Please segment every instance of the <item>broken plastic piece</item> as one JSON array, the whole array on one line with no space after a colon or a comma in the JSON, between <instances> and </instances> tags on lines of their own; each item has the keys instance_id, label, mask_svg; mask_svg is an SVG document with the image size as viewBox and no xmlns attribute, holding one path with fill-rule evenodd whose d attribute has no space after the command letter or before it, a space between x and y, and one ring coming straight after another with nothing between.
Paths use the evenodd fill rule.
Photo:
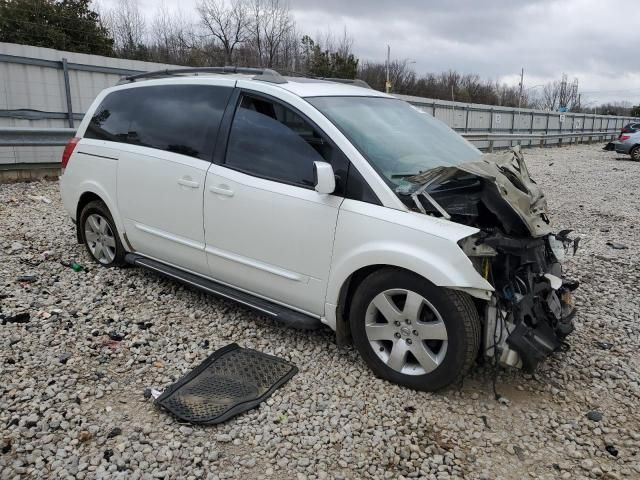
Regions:
<instances>
[{"instance_id":1,"label":"broken plastic piece","mask_svg":"<svg viewBox=\"0 0 640 480\"><path fill-rule=\"evenodd\" d=\"M52 202L50 199L44 196L38 195L28 195L28 199L29 198L35 201L40 201L47 204L51 204Z\"/></svg>"},{"instance_id":2,"label":"broken plastic piece","mask_svg":"<svg viewBox=\"0 0 640 480\"><path fill-rule=\"evenodd\" d=\"M145 398L153 398L154 400L161 396L163 392L164 391L153 388L149 388L145 389L144 394Z\"/></svg>"},{"instance_id":3,"label":"broken plastic piece","mask_svg":"<svg viewBox=\"0 0 640 480\"><path fill-rule=\"evenodd\" d=\"M596 341L596 345L600 348L604 350L610 350L614 345L613 343L598 341Z\"/></svg>"},{"instance_id":4,"label":"broken plastic piece","mask_svg":"<svg viewBox=\"0 0 640 480\"><path fill-rule=\"evenodd\" d=\"M30 320L30 314L27 312L23 312L10 316L6 316L0 315L2 325L6 325L8 323L19 323L17 324L28 323Z\"/></svg>"},{"instance_id":5,"label":"broken plastic piece","mask_svg":"<svg viewBox=\"0 0 640 480\"><path fill-rule=\"evenodd\" d=\"M75 262L65 262L61 261L60 263L64 266L68 267L74 270L75 272L79 272L83 270L84 268L82 265L74 261Z\"/></svg>"},{"instance_id":6,"label":"broken plastic piece","mask_svg":"<svg viewBox=\"0 0 640 480\"><path fill-rule=\"evenodd\" d=\"M557 290L561 288L563 283L561 278L558 277L549 273L544 274L544 276L549 280L551 287L555 290Z\"/></svg>"},{"instance_id":7,"label":"broken plastic piece","mask_svg":"<svg viewBox=\"0 0 640 480\"><path fill-rule=\"evenodd\" d=\"M32 283L38 280L36 275L22 275L16 278L18 282L28 283Z\"/></svg>"}]
</instances>

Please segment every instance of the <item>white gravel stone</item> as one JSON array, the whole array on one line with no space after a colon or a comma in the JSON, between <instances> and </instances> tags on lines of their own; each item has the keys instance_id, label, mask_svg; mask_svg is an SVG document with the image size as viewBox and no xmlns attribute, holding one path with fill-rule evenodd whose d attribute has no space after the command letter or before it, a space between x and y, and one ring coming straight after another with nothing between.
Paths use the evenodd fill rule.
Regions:
<instances>
[{"instance_id":1,"label":"white gravel stone","mask_svg":"<svg viewBox=\"0 0 640 480\"><path fill-rule=\"evenodd\" d=\"M310 333L287 329L238 305L193 290L140 269L104 269L91 262L83 247L75 243L75 228L64 212L56 183L41 182L0 185L0 315L30 312L29 323L0 323L0 478L208 478L503 478L522 478L524 472L538 479L580 478L586 475L632 479L640 475L640 419L636 413L640 389L640 271L638 257L640 250L640 164L600 149L601 145L525 150L529 170L547 194L552 219L557 229L572 228L582 237L579 251L564 262L569 275L582 281L577 300L576 330L567 340L569 348L552 356L532 376L516 370L498 370L495 389L509 404L496 403L491 384L494 373L491 365L475 366L462 385L436 394L409 391L373 377L352 348L339 349L328 329ZM156 408L143 395L145 387L164 387L190 370L214 350L232 342L285 358L299 366L300 372L259 407L216 427L184 426ZM77 273L59 262L78 261L88 269ZM19 275L37 275L35 283L16 283ZM602 420L594 423L585 416L591 411L603 412ZM622 243L626 250L611 249L606 242ZM51 203L29 199L29 195L46 197ZM109 338L112 333L123 337L118 342ZM617 457L605 450L615 446ZM108 437L116 427L122 433Z\"/></svg>"}]
</instances>

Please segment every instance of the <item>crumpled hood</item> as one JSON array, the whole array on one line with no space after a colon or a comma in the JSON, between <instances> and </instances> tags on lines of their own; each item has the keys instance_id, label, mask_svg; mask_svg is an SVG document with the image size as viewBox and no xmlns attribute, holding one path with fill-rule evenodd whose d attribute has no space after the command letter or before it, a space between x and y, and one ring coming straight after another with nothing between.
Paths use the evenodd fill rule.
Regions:
<instances>
[{"instance_id":1,"label":"crumpled hood","mask_svg":"<svg viewBox=\"0 0 640 480\"><path fill-rule=\"evenodd\" d=\"M547 215L547 201L541 189L531 177L526 166L520 146L517 146L506 152L487 154L483 154L481 161L467 163L459 165L458 169L471 173L491 181L497 185L501 196L508 203L527 226L534 237L544 236L552 232Z\"/></svg>"},{"instance_id":2,"label":"crumpled hood","mask_svg":"<svg viewBox=\"0 0 640 480\"><path fill-rule=\"evenodd\" d=\"M552 232L549 220L547 216L547 203L544 194L540 188L530 176L523 157L520 147L516 146L508 151L499 153L483 154L480 160L466 163L453 167L437 167L407 179L413 183L424 185L437 185L462 172L470 173L494 185L495 189L501 200L507 204L517 217L521 219L533 237L542 237Z\"/></svg>"}]
</instances>

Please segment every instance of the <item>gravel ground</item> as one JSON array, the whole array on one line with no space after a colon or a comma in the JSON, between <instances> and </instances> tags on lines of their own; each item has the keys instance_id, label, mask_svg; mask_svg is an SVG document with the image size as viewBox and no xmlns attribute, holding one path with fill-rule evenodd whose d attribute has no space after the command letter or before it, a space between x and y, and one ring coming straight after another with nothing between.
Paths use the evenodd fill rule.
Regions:
<instances>
[{"instance_id":1,"label":"gravel ground","mask_svg":"<svg viewBox=\"0 0 640 480\"><path fill-rule=\"evenodd\" d=\"M596 146L584 146L526 150L526 158L533 175L546 191L555 226L575 229L583 238L579 252L565 262L568 273L583 282L577 294L576 332L569 337L569 350L553 355L533 376L514 370L498 371L496 389L505 399L496 402L492 389L493 368L477 365L460 386L435 394L413 392L374 378L352 348L338 349L330 331L308 333L287 329L235 304L206 295L140 269L102 269L91 263L83 247L75 243L74 229L62 207L56 182L41 182L0 185L0 303L3 316L30 312L27 323L2 322L0 326L0 477L63 478L414 478L640 478L640 341L637 255L640 251L640 199L636 189L640 182L640 165ZM201 362L213 350L232 342L282 357L298 365L300 372L258 408L216 427L183 426L143 397L145 386L166 386ZM89 268L81 273L59 264L74 259ZM17 282L19 275L37 275L35 283ZM607 242L623 243L627 249L613 249Z\"/></svg>"}]
</instances>

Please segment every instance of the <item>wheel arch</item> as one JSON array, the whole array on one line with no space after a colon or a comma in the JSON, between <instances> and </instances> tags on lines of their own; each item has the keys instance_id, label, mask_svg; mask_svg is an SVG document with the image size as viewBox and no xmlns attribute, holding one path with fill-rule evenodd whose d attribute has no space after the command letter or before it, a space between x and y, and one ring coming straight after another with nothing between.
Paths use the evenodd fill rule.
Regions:
<instances>
[{"instance_id":1,"label":"wheel arch","mask_svg":"<svg viewBox=\"0 0 640 480\"><path fill-rule=\"evenodd\" d=\"M97 200L103 202L106 206L114 221L121 241L126 250L130 250L125 231L124 225L121 221L115 200L103 189L98 184L91 182L86 182L77 190L82 192L78 197L76 205L76 234L79 243L83 243L84 239L80 222L80 217L82 210L89 202Z\"/></svg>"},{"instance_id":2,"label":"wheel arch","mask_svg":"<svg viewBox=\"0 0 640 480\"><path fill-rule=\"evenodd\" d=\"M380 264L365 265L360 267L345 278L341 284L335 305L328 303L327 305L331 310L331 316L335 317L328 322L335 330L338 345L346 345L351 343L351 334L349 324L350 307L352 302L353 297L359 286L365 278L378 271L384 269L392 269L407 272L424 278L441 287L468 293L479 311L484 302L489 299L484 293L493 291L488 289L471 287L467 288L443 285L439 285L426 275L404 265L388 263L378 263ZM334 322L334 326L330 324Z\"/></svg>"},{"instance_id":3,"label":"wheel arch","mask_svg":"<svg viewBox=\"0 0 640 480\"><path fill-rule=\"evenodd\" d=\"M89 203L93 201L101 201L104 203L103 199L95 193L90 191L86 191L79 197L76 209L76 231L77 239L78 243L84 243L84 237L80 223L80 219L81 213L85 206Z\"/></svg>"}]
</instances>

